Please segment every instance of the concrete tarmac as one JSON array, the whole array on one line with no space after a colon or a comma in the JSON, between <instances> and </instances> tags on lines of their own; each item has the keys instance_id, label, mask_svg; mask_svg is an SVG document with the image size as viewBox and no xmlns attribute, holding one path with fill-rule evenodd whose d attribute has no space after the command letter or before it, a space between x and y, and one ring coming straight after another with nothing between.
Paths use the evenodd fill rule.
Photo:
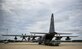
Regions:
<instances>
[{"instance_id":1,"label":"concrete tarmac","mask_svg":"<svg viewBox=\"0 0 82 49\"><path fill-rule=\"evenodd\" d=\"M59 45L61 46L50 46L42 45L38 45L38 43L34 43L26 42L13 42L15 43L11 43L3 44L5 43L0 43L0 49L82 49L82 42L63 42Z\"/></svg>"}]
</instances>

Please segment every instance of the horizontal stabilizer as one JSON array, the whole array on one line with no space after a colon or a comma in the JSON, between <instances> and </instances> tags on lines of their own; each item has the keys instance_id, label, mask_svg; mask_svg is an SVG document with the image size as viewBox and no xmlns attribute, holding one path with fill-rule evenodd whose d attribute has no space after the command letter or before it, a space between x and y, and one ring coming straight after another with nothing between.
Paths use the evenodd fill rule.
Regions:
<instances>
[{"instance_id":1,"label":"horizontal stabilizer","mask_svg":"<svg viewBox=\"0 0 82 49\"><path fill-rule=\"evenodd\" d=\"M71 33L56 33L59 34L73 34Z\"/></svg>"},{"instance_id":2,"label":"horizontal stabilizer","mask_svg":"<svg viewBox=\"0 0 82 49\"><path fill-rule=\"evenodd\" d=\"M48 34L50 33L40 32L29 32L32 34Z\"/></svg>"}]
</instances>

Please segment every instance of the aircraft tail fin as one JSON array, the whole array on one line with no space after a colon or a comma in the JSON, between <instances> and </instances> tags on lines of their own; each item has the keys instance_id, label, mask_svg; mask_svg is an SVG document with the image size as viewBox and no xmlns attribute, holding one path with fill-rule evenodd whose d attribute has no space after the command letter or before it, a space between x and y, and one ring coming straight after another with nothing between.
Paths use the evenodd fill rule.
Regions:
<instances>
[{"instance_id":1,"label":"aircraft tail fin","mask_svg":"<svg viewBox=\"0 0 82 49\"><path fill-rule=\"evenodd\" d=\"M54 16L52 12L51 19L49 31L49 33L54 33L55 32L54 27Z\"/></svg>"}]
</instances>

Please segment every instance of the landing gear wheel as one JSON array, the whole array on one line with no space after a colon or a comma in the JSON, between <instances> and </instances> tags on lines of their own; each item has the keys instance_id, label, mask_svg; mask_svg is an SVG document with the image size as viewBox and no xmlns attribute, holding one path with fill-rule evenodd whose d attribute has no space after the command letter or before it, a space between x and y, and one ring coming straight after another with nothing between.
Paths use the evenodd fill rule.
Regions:
<instances>
[{"instance_id":1,"label":"landing gear wheel","mask_svg":"<svg viewBox=\"0 0 82 49\"><path fill-rule=\"evenodd\" d=\"M43 43L40 42L37 44L41 45Z\"/></svg>"},{"instance_id":2,"label":"landing gear wheel","mask_svg":"<svg viewBox=\"0 0 82 49\"><path fill-rule=\"evenodd\" d=\"M55 44L54 46L59 46L59 44Z\"/></svg>"}]
</instances>

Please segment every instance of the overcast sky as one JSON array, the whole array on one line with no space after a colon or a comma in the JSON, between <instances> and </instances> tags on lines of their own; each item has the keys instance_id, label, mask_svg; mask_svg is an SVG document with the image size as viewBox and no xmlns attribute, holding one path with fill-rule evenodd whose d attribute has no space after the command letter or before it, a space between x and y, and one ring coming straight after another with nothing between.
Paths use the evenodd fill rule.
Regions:
<instances>
[{"instance_id":1,"label":"overcast sky","mask_svg":"<svg viewBox=\"0 0 82 49\"><path fill-rule=\"evenodd\" d=\"M32 31L37 32L48 32L49 28L49 25L51 14L54 13L55 29L56 31L61 33L62 32L72 32L74 36L75 35L78 35L79 37L73 39L82 39L82 0L0 0L0 38L0 39L4 38L1 36L3 34L7 34L8 31L8 34L21 34L23 33L30 34L28 33Z\"/></svg>"}]
</instances>

